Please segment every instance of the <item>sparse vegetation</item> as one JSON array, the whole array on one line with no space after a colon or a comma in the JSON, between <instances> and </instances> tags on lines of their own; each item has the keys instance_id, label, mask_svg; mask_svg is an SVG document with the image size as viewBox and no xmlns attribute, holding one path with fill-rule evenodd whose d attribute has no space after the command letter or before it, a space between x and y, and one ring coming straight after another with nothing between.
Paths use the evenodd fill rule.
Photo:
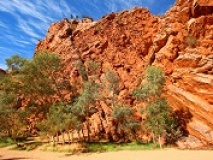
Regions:
<instances>
[{"instance_id":1,"label":"sparse vegetation","mask_svg":"<svg viewBox=\"0 0 213 160\"><path fill-rule=\"evenodd\" d=\"M72 13L70 16L70 19L73 19L78 20L79 16L77 15L74 16Z\"/></svg>"},{"instance_id":2,"label":"sparse vegetation","mask_svg":"<svg viewBox=\"0 0 213 160\"><path fill-rule=\"evenodd\" d=\"M82 19L86 18L84 19L91 19L89 20L93 21L93 18L86 15L82 15Z\"/></svg>"},{"instance_id":3,"label":"sparse vegetation","mask_svg":"<svg viewBox=\"0 0 213 160\"><path fill-rule=\"evenodd\" d=\"M134 116L134 112L132 108L122 105L118 105L120 106L115 106L113 109L112 116L115 120L117 125L117 129L118 133L123 134L124 141L128 142L129 141L135 140L135 133L138 128L139 130L140 124L139 122L135 120Z\"/></svg>"},{"instance_id":4,"label":"sparse vegetation","mask_svg":"<svg viewBox=\"0 0 213 160\"><path fill-rule=\"evenodd\" d=\"M153 142L157 136L161 148L161 136L168 140L168 136L174 140L180 135L180 131L177 124L176 119L172 116L172 111L166 100L162 95L163 89L165 82L165 78L164 74L161 69L153 66L149 66L146 70L145 75L145 83L143 84L134 91L133 95L139 100L143 100L146 104L146 108L139 109L143 111L142 112L146 114L146 119L144 123L146 127L147 130L152 133L153 138Z\"/></svg>"},{"instance_id":5,"label":"sparse vegetation","mask_svg":"<svg viewBox=\"0 0 213 160\"><path fill-rule=\"evenodd\" d=\"M14 144L14 141L9 137L3 137L1 138L0 139L0 148L9 146Z\"/></svg>"},{"instance_id":6,"label":"sparse vegetation","mask_svg":"<svg viewBox=\"0 0 213 160\"><path fill-rule=\"evenodd\" d=\"M197 38L191 35L188 35L185 40L185 42L186 46L194 48L194 46L195 48L198 43L199 43L197 39L195 39Z\"/></svg>"},{"instance_id":7,"label":"sparse vegetation","mask_svg":"<svg viewBox=\"0 0 213 160\"><path fill-rule=\"evenodd\" d=\"M110 70L108 70L105 75L106 81L104 84L106 88L109 91L110 95L109 95L111 103L111 109L112 107L112 110L117 102L115 101L117 101L115 97L115 96L119 94L119 79L118 75L114 72Z\"/></svg>"},{"instance_id":8,"label":"sparse vegetation","mask_svg":"<svg viewBox=\"0 0 213 160\"><path fill-rule=\"evenodd\" d=\"M100 34L102 30L100 23L99 25L98 23L95 27L95 34L98 34L96 33Z\"/></svg>"},{"instance_id":9,"label":"sparse vegetation","mask_svg":"<svg viewBox=\"0 0 213 160\"><path fill-rule=\"evenodd\" d=\"M95 141L91 139L90 118L99 111L96 106L99 101L105 101L111 111L107 116L111 119L115 129L114 133L119 137L122 142L132 142L137 140L136 133L142 129L141 125L147 129L147 132L151 132L154 140L159 136L159 143L161 137L166 138L167 142L173 142L179 136L178 127L175 120L172 116L172 111L166 100L162 95L165 82L165 78L163 72L158 68L152 66L148 67L145 73L144 83L136 89L133 94L138 101L142 101L146 104L146 108L139 108L146 114L146 118L145 122L139 122L135 117L136 109L119 100L119 75L110 70L105 73L100 81L96 81L99 73L101 64L92 60L86 61L77 60L74 65L80 79L80 81L76 82L76 86L71 86L68 78L60 74L64 67L64 65L56 54L43 52L38 54L32 61L20 58L17 55L7 60L9 71L5 76L1 77L0 82L0 120L8 123L0 123L1 135L11 137L20 149L30 150L37 147L35 143L27 145L23 142L19 141L19 137L26 138L33 134L48 137L48 142L53 142L53 146L47 149L51 148L55 151L61 151L56 144L66 146L67 143L80 142L82 148L74 149L67 148L69 152L86 152L120 150L129 149L152 148L153 144L127 143L108 143L98 142L102 140L101 134ZM71 131L77 131L78 139L73 140ZM65 135L69 137L65 141ZM114 140L111 136L110 138L111 142ZM70 96L64 97L65 93ZM59 141L59 136L63 139Z\"/></svg>"},{"instance_id":10,"label":"sparse vegetation","mask_svg":"<svg viewBox=\"0 0 213 160\"><path fill-rule=\"evenodd\" d=\"M158 146L152 143L146 144L145 144L138 142L132 142L130 143L87 143L85 144L85 148L84 152L106 152L113 151L130 150L148 150L160 148Z\"/></svg>"},{"instance_id":11,"label":"sparse vegetation","mask_svg":"<svg viewBox=\"0 0 213 160\"><path fill-rule=\"evenodd\" d=\"M45 145L42 149L44 151L60 152L64 152L73 154L82 153L86 153L103 152L117 151L128 150L148 150L159 149L159 146L155 144L151 143L145 144L138 142L124 143L120 143L102 142L95 143L89 142L91 143L82 143L74 144L70 145L58 146Z\"/></svg>"},{"instance_id":12,"label":"sparse vegetation","mask_svg":"<svg viewBox=\"0 0 213 160\"><path fill-rule=\"evenodd\" d=\"M98 95L99 85L91 81L85 81L83 85L83 91L78 97L74 103L73 105L70 105L71 113L73 113L81 123L86 122L87 129L88 131L87 136L87 140L89 143L90 139L90 132L89 125L90 127L89 119L91 115L95 113L95 106L96 99Z\"/></svg>"},{"instance_id":13,"label":"sparse vegetation","mask_svg":"<svg viewBox=\"0 0 213 160\"><path fill-rule=\"evenodd\" d=\"M29 133L34 133L36 127L31 127L31 122L36 123L35 117L40 118L40 120L45 117L49 110L50 106L55 105L56 100L60 98L63 102L69 103L63 99L61 91L68 91L72 94L72 88L69 83L65 77L59 77L59 73L63 67L63 65L57 55L52 53L39 53L39 55L31 61L28 61L17 56L17 55L7 60L8 68L11 68L11 71L6 74L4 78L0 82L0 92L1 112L0 112L2 120L6 124L1 123L0 127L0 132L6 136L11 136L15 140L19 137L25 136Z\"/></svg>"},{"instance_id":14,"label":"sparse vegetation","mask_svg":"<svg viewBox=\"0 0 213 160\"><path fill-rule=\"evenodd\" d=\"M53 144L55 147L55 143L54 136L57 135L60 131L60 133L64 133L62 132L67 129L67 127L71 124L71 120L72 116L70 112L68 110L68 106L62 103L56 103L49 108L49 113L48 111L46 119L43 119L38 125L39 130L40 128L40 132L46 132L46 136L47 135L52 137ZM63 143L65 143L65 141L63 138Z\"/></svg>"}]
</instances>

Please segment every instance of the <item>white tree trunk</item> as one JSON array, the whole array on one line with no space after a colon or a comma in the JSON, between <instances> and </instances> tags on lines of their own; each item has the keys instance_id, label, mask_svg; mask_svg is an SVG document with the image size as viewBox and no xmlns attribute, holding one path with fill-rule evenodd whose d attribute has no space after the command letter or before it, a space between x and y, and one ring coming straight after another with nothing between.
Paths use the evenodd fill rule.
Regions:
<instances>
[{"instance_id":1,"label":"white tree trunk","mask_svg":"<svg viewBox=\"0 0 213 160\"><path fill-rule=\"evenodd\" d=\"M52 138L53 146L55 146L55 140L53 135Z\"/></svg>"},{"instance_id":2,"label":"white tree trunk","mask_svg":"<svg viewBox=\"0 0 213 160\"><path fill-rule=\"evenodd\" d=\"M68 133L68 143L71 144L72 143L71 140L71 136L70 131L69 129L67 135Z\"/></svg>"},{"instance_id":3,"label":"white tree trunk","mask_svg":"<svg viewBox=\"0 0 213 160\"><path fill-rule=\"evenodd\" d=\"M158 139L158 140L160 147L161 149L162 147L161 140L161 136L159 134Z\"/></svg>"},{"instance_id":4,"label":"white tree trunk","mask_svg":"<svg viewBox=\"0 0 213 160\"><path fill-rule=\"evenodd\" d=\"M152 135L153 142L155 145L155 136L153 132Z\"/></svg>"}]
</instances>

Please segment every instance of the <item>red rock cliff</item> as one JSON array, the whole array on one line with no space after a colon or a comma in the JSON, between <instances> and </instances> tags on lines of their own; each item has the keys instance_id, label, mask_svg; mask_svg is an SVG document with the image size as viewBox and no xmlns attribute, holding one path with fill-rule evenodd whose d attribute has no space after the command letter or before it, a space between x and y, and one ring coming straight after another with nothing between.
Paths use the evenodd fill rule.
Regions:
<instances>
[{"instance_id":1,"label":"red rock cliff","mask_svg":"<svg viewBox=\"0 0 213 160\"><path fill-rule=\"evenodd\" d=\"M125 11L118 13L112 13L95 22L86 22L82 23L72 20L65 19L60 22L52 24L44 40L38 42L35 55L40 51L46 50L56 52L66 61L67 69L62 73L70 76L71 80L76 78L72 72L73 70L72 65L75 60L80 59L86 62L91 59L100 62L101 66L99 76L100 78L109 68L117 72L120 79L120 99L130 104L134 104L130 95L133 89L140 84L143 71L149 65L154 65L159 66L165 71L167 80L166 87L166 93L170 104L186 125L186 129L189 133L189 137L182 139L179 143L179 147L198 147L205 145L213 144L213 108L213 8L213 4L211 0L178 0L174 6L163 16L154 16L146 8L135 8L129 11ZM98 112L91 119L94 132L101 129L99 125L102 120L106 131L114 133L109 120L103 119ZM107 113L110 109L105 103L101 103L98 107L102 109ZM194 144L190 141L197 142Z\"/></svg>"}]
</instances>

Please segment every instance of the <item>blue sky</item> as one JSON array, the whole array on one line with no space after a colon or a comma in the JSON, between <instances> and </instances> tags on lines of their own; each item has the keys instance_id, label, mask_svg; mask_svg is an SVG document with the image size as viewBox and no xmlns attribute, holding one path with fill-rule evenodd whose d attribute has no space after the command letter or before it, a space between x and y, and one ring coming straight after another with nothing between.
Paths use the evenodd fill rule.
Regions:
<instances>
[{"instance_id":1,"label":"blue sky","mask_svg":"<svg viewBox=\"0 0 213 160\"><path fill-rule=\"evenodd\" d=\"M43 39L51 23L59 21L65 17L70 18L71 14L80 16L83 15L87 15L94 18L96 20L100 19L102 16L111 12L116 12L130 9L135 6L141 6L146 7L154 14L164 14L166 10L174 4L175 0L0 0L0 68L6 69L5 59L10 57L15 54L18 54L23 57L30 59L33 57L35 47L37 41Z\"/></svg>"}]
</instances>

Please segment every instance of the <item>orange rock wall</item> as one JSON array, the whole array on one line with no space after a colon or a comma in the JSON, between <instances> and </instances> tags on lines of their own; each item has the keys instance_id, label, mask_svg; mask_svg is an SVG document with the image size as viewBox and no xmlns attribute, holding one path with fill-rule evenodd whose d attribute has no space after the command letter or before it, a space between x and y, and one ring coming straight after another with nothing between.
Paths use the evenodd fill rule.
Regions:
<instances>
[{"instance_id":1,"label":"orange rock wall","mask_svg":"<svg viewBox=\"0 0 213 160\"><path fill-rule=\"evenodd\" d=\"M78 78L73 73L73 63L80 58L85 63L91 59L101 63L100 70L97 76L102 77L105 72L109 69L117 72L120 80L120 100L126 103L130 104L134 107L135 102L130 95L135 87L141 83L141 77L145 68L149 65L155 65L160 67L165 71L167 80L166 89L166 95L174 111L181 111L183 115L191 115L186 118L182 116L183 120L186 125L186 129L189 133L189 137L195 138L200 144L204 145L213 144L213 42L213 14L208 7L212 7L212 4L205 5L205 2L196 1L199 6L205 6L198 9L199 14L194 15L197 10L194 5L194 1L178 0L174 6L163 16L154 16L146 8L135 8L129 11L125 11L118 13L111 13L96 22L83 23L65 19L62 21L51 25L46 37L37 44L35 56L39 51L48 50L59 54L66 63L66 70L62 73L70 77L71 81ZM115 131L111 120L100 116L103 110L106 114L111 111L103 101L99 106L99 111L91 117L92 131L97 135L103 130L113 135ZM199 145L192 145L186 141L181 143L183 147L199 147Z\"/></svg>"}]
</instances>

